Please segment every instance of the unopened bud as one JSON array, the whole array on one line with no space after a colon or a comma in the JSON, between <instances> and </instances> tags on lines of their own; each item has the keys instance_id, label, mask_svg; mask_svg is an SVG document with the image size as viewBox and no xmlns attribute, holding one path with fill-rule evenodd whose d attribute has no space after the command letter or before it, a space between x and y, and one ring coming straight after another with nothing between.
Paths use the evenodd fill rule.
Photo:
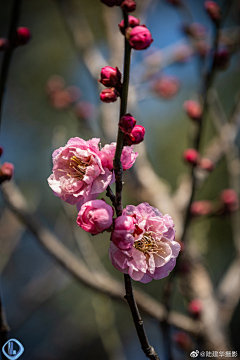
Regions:
<instances>
[{"instance_id":1,"label":"unopened bud","mask_svg":"<svg viewBox=\"0 0 240 360\"><path fill-rule=\"evenodd\" d=\"M133 16L129 15L128 20L128 27L133 28L140 25L140 20L136 18ZM123 35L125 34L124 25L124 20L122 20L118 25L120 30Z\"/></svg>"},{"instance_id":2,"label":"unopened bud","mask_svg":"<svg viewBox=\"0 0 240 360\"><path fill-rule=\"evenodd\" d=\"M226 210L230 212L234 212L234 211L238 210L239 206L239 201L237 193L232 189L226 189L222 191L220 197L224 205Z\"/></svg>"},{"instance_id":3,"label":"unopened bud","mask_svg":"<svg viewBox=\"0 0 240 360\"><path fill-rule=\"evenodd\" d=\"M135 1L131 0L124 0L121 5L121 8L126 12L131 12L135 11L136 7L136 5Z\"/></svg>"},{"instance_id":4,"label":"unopened bud","mask_svg":"<svg viewBox=\"0 0 240 360\"><path fill-rule=\"evenodd\" d=\"M189 302L188 306L188 310L191 315L195 318L199 318L201 314L202 310L202 302L198 299L193 299L193 300Z\"/></svg>"},{"instance_id":5,"label":"unopened bud","mask_svg":"<svg viewBox=\"0 0 240 360\"><path fill-rule=\"evenodd\" d=\"M2 156L3 152L3 148L1 146L0 148L0 158Z\"/></svg>"},{"instance_id":6,"label":"unopened bud","mask_svg":"<svg viewBox=\"0 0 240 360\"><path fill-rule=\"evenodd\" d=\"M18 27L17 30L17 45L23 45L27 44L31 37L31 33L29 29L26 27Z\"/></svg>"},{"instance_id":7,"label":"unopened bud","mask_svg":"<svg viewBox=\"0 0 240 360\"><path fill-rule=\"evenodd\" d=\"M188 116L193 120L198 121L200 121L202 116L202 108L200 104L196 101L192 100L188 100L184 102L183 106L186 111Z\"/></svg>"},{"instance_id":8,"label":"unopened bud","mask_svg":"<svg viewBox=\"0 0 240 360\"><path fill-rule=\"evenodd\" d=\"M116 101L119 95L120 94L116 91L117 90L113 88L110 88L102 90L101 94L100 92L100 97L101 101L106 102L104 103L108 103L115 102Z\"/></svg>"},{"instance_id":9,"label":"unopened bud","mask_svg":"<svg viewBox=\"0 0 240 360\"><path fill-rule=\"evenodd\" d=\"M118 68L119 67L114 68L109 66L104 66L106 67L102 68L100 76L101 76L101 79L98 81L101 83L105 86L108 87L114 87L118 88L121 83L121 73Z\"/></svg>"},{"instance_id":10,"label":"unopened bud","mask_svg":"<svg viewBox=\"0 0 240 360\"><path fill-rule=\"evenodd\" d=\"M101 2L110 7L116 6L120 6L123 1L124 0L101 0Z\"/></svg>"},{"instance_id":11,"label":"unopened bud","mask_svg":"<svg viewBox=\"0 0 240 360\"><path fill-rule=\"evenodd\" d=\"M224 70L223 71L227 69L229 65L230 61L230 54L228 49L223 47L216 52L214 59L215 66L220 70Z\"/></svg>"},{"instance_id":12,"label":"unopened bud","mask_svg":"<svg viewBox=\"0 0 240 360\"><path fill-rule=\"evenodd\" d=\"M194 149L190 148L188 149L186 149L183 154L183 157L186 162L195 166L199 162L200 158L199 152Z\"/></svg>"},{"instance_id":13,"label":"unopened bud","mask_svg":"<svg viewBox=\"0 0 240 360\"><path fill-rule=\"evenodd\" d=\"M179 90L180 86L180 84L177 78L170 76L163 76L155 82L152 89L157 95L165 99L170 99L176 95Z\"/></svg>"},{"instance_id":14,"label":"unopened bud","mask_svg":"<svg viewBox=\"0 0 240 360\"><path fill-rule=\"evenodd\" d=\"M119 122L119 128L125 133L131 133L133 129L136 124L136 121L133 116L129 113L128 113L121 117L121 118Z\"/></svg>"},{"instance_id":15,"label":"unopened bud","mask_svg":"<svg viewBox=\"0 0 240 360\"><path fill-rule=\"evenodd\" d=\"M207 200L203 200L201 201L197 201L193 202L191 206L191 210L190 210L192 215L195 216L205 216L211 213L213 208L213 206L211 202Z\"/></svg>"},{"instance_id":16,"label":"unopened bud","mask_svg":"<svg viewBox=\"0 0 240 360\"><path fill-rule=\"evenodd\" d=\"M219 22L221 18L221 9L218 4L214 1L205 1L204 4L204 6L210 17L214 22Z\"/></svg>"},{"instance_id":17,"label":"unopened bud","mask_svg":"<svg viewBox=\"0 0 240 360\"><path fill-rule=\"evenodd\" d=\"M141 143L144 139L145 132L145 128L143 126L139 125L135 125L132 130L130 134L126 134L124 140L127 146L128 145L132 145Z\"/></svg>"},{"instance_id":18,"label":"unopened bud","mask_svg":"<svg viewBox=\"0 0 240 360\"><path fill-rule=\"evenodd\" d=\"M200 161L198 166L202 169L207 171L210 172L214 170L215 165L211 159L207 158L202 158Z\"/></svg>"},{"instance_id":19,"label":"unopened bud","mask_svg":"<svg viewBox=\"0 0 240 360\"><path fill-rule=\"evenodd\" d=\"M192 341L189 335L183 332L178 332L174 334L174 341L178 347L182 349L187 351L192 349Z\"/></svg>"},{"instance_id":20,"label":"unopened bud","mask_svg":"<svg viewBox=\"0 0 240 360\"><path fill-rule=\"evenodd\" d=\"M150 32L145 25L142 25L131 28L129 27L126 31L126 36L132 48L134 48L136 50L143 50L149 47L153 41L152 37Z\"/></svg>"},{"instance_id":21,"label":"unopened bud","mask_svg":"<svg viewBox=\"0 0 240 360\"><path fill-rule=\"evenodd\" d=\"M11 180L12 177L14 172L14 165L11 163L6 162L2 164L0 168L0 184L4 182L5 181Z\"/></svg>"},{"instance_id":22,"label":"unopened bud","mask_svg":"<svg viewBox=\"0 0 240 360\"><path fill-rule=\"evenodd\" d=\"M0 38L0 51L3 51L7 49L9 44L9 43L8 39L4 38Z\"/></svg>"}]
</instances>

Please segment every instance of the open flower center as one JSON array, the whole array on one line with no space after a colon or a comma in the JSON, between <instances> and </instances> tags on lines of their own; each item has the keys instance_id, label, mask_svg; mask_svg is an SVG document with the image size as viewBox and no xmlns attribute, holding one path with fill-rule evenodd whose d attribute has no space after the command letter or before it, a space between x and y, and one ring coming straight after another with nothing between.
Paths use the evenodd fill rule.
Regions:
<instances>
[{"instance_id":1,"label":"open flower center","mask_svg":"<svg viewBox=\"0 0 240 360\"><path fill-rule=\"evenodd\" d=\"M75 156L72 156L70 160L70 167L69 171L68 176L82 180L86 172L86 170L89 165L89 158L84 161L80 159Z\"/></svg>"},{"instance_id":2,"label":"open flower center","mask_svg":"<svg viewBox=\"0 0 240 360\"><path fill-rule=\"evenodd\" d=\"M159 249L158 245L152 235L152 232L149 231L144 233L142 238L139 240L134 242L133 246L138 250L144 253L157 252Z\"/></svg>"}]
</instances>

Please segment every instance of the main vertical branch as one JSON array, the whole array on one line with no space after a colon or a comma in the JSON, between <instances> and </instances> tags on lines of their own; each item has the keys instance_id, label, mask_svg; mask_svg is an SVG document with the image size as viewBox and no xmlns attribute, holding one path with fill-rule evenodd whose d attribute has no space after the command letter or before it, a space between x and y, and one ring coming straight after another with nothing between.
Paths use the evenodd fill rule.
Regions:
<instances>
[{"instance_id":1,"label":"main vertical branch","mask_svg":"<svg viewBox=\"0 0 240 360\"><path fill-rule=\"evenodd\" d=\"M21 6L22 0L14 0L13 5L11 17L9 25L8 38L8 47L4 55L1 68L0 81L0 129L1 127L2 112L3 102L3 98L6 86L7 79L13 52L16 44L17 35L16 30L19 22L20 16Z\"/></svg>"},{"instance_id":2,"label":"main vertical branch","mask_svg":"<svg viewBox=\"0 0 240 360\"><path fill-rule=\"evenodd\" d=\"M128 274L124 274L125 287L126 291L125 299L126 299L129 305L132 315L135 326L141 345L142 350L149 359L154 360L160 360L155 350L149 343L139 311L134 297L131 278ZM124 134L119 127L118 132L115 156L113 161L115 177L116 181L116 188L115 207L117 216L121 216L122 212L122 177L123 171L121 161L121 157L123 146ZM123 85L122 86L120 109L120 118L126 113L127 109L128 92L129 84L130 71L131 51L131 47L125 35L124 63ZM128 26L128 14L123 10L124 21L124 25L125 31Z\"/></svg>"}]
</instances>

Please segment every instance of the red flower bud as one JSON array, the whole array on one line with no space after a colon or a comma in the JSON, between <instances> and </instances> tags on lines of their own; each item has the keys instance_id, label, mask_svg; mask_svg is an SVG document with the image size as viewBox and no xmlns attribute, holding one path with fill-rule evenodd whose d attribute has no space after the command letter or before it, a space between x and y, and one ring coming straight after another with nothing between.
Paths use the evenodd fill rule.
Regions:
<instances>
[{"instance_id":1,"label":"red flower bud","mask_svg":"<svg viewBox=\"0 0 240 360\"><path fill-rule=\"evenodd\" d=\"M147 29L145 25L141 25L143 26L137 26L133 28L129 27L126 31L126 36L132 48L134 48L136 50L143 50L149 47L153 41L150 31Z\"/></svg>"},{"instance_id":2,"label":"red flower bud","mask_svg":"<svg viewBox=\"0 0 240 360\"><path fill-rule=\"evenodd\" d=\"M132 145L141 143L144 139L145 132L145 128L143 126L139 125L135 125L132 130L130 134L126 134L124 139L127 146L128 145Z\"/></svg>"},{"instance_id":3,"label":"red flower bud","mask_svg":"<svg viewBox=\"0 0 240 360\"><path fill-rule=\"evenodd\" d=\"M226 210L230 212L234 212L234 211L238 210L239 206L239 201L237 193L232 189L226 189L222 191L220 197L224 205Z\"/></svg>"},{"instance_id":4,"label":"red flower bud","mask_svg":"<svg viewBox=\"0 0 240 360\"><path fill-rule=\"evenodd\" d=\"M188 306L188 310L191 315L196 318L199 318L200 314L201 316L202 308L202 302L198 299L193 299L193 300L189 302Z\"/></svg>"},{"instance_id":5,"label":"red flower bud","mask_svg":"<svg viewBox=\"0 0 240 360\"><path fill-rule=\"evenodd\" d=\"M192 203L191 208L191 214L194 216L205 216L211 213L213 207L211 202L207 200L202 200L204 201L196 201Z\"/></svg>"},{"instance_id":6,"label":"red flower bud","mask_svg":"<svg viewBox=\"0 0 240 360\"><path fill-rule=\"evenodd\" d=\"M202 169L207 171L209 172L213 171L213 170L215 166L212 160L211 160L207 158L202 158L200 161L198 166Z\"/></svg>"},{"instance_id":7,"label":"red flower bud","mask_svg":"<svg viewBox=\"0 0 240 360\"><path fill-rule=\"evenodd\" d=\"M208 13L210 17L214 22L218 22L221 18L221 9L218 4L214 1L205 1L204 4L205 8Z\"/></svg>"},{"instance_id":8,"label":"red flower bud","mask_svg":"<svg viewBox=\"0 0 240 360\"><path fill-rule=\"evenodd\" d=\"M174 341L180 349L187 350L192 349L192 343L191 339L189 335L183 332L176 332L178 333L174 334Z\"/></svg>"},{"instance_id":9,"label":"red flower bud","mask_svg":"<svg viewBox=\"0 0 240 360\"><path fill-rule=\"evenodd\" d=\"M165 99L170 99L174 96L175 96L178 91L179 91L180 85L179 81L175 77L169 76L164 76L157 80L153 86L153 90L156 94Z\"/></svg>"},{"instance_id":10,"label":"red flower bud","mask_svg":"<svg viewBox=\"0 0 240 360\"><path fill-rule=\"evenodd\" d=\"M228 49L223 47L216 52L214 59L216 67L220 70L226 70L228 68L230 61L230 54Z\"/></svg>"},{"instance_id":11,"label":"red flower bud","mask_svg":"<svg viewBox=\"0 0 240 360\"><path fill-rule=\"evenodd\" d=\"M109 66L104 66L106 67L102 68L100 76L101 76L101 79L98 81L101 83L105 86L108 87L118 87L121 83L121 73L117 67L115 68L113 68Z\"/></svg>"},{"instance_id":12,"label":"red flower bud","mask_svg":"<svg viewBox=\"0 0 240 360\"><path fill-rule=\"evenodd\" d=\"M184 151L183 156L184 160L190 164L194 165L194 167L198 163L200 159L200 155L199 154L195 149L189 148Z\"/></svg>"},{"instance_id":13,"label":"red flower bud","mask_svg":"<svg viewBox=\"0 0 240 360\"><path fill-rule=\"evenodd\" d=\"M136 26L140 25L140 20L136 18L133 16L129 15L128 18L128 26L132 28L136 27ZM122 20L118 25L120 30L123 35L125 34L124 27L124 20Z\"/></svg>"},{"instance_id":14,"label":"red flower bud","mask_svg":"<svg viewBox=\"0 0 240 360\"><path fill-rule=\"evenodd\" d=\"M2 156L3 152L3 148L1 146L0 148L0 158Z\"/></svg>"},{"instance_id":15,"label":"red flower bud","mask_svg":"<svg viewBox=\"0 0 240 360\"><path fill-rule=\"evenodd\" d=\"M9 43L8 39L4 38L0 38L0 51L3 51L7 49L9 44Z\"/></svg>"},{"instance_id":16,"label":"red flower bud","mask_svg":"<svg viewBox=\"0 0 240 360\"><path fill-rule=\"evenodd\" d=\"M14 165L11 163L6 162L2 164L0 168L0 184L7 180L7 181L11 179L13 175L14 171Z\"/></svg>"},{"instance_id":17,"label":"red flower bud","mask_svg":"<svg viewBox=\"0 0 240 360\"><path fill-rule=\"evenodd\" d=\"M30 30L26 27L18 27L17 30L17 45L23 45L27 44L31 37L31 35Z\"/></svg>"},{"instance_id":18,"label":"red flower bud","mask_svg":"<svg viewBox=\"0 0 240 360\"><path fill-rule=\"evenodd\" d=\"M196 101L192 100L188 100L184 102L183 106L186 111L188 116L192 119L198 121L200 121L202 116L202 108L200 104Z\"/></svg>"},{"instance_id":19,"label":"red flower bud","mask_svg":"<svg viewBox=\"0 0 240 360\"><path fill-rule=\"evenodd\" d=\"M136 5L135 1L131 0L124 0L121 5L121 8L126 12L131 12L135 11L136 7Z\"/></svg>"},{"instance_id":20,"label":"red flower bud","mask_svg":"<svg viewBox=\"0 0 240 360\"><path fill-rule=\"evenodd\" d=\"M121 117L121 118L119 122L119 128L125 133L131 133L133 129L136 124L136 121L133 116L129 113L128 113Z\"/></svg>"},{"instance_id":21,"label":"red flower bud","mask_svg":"<svg viewBox=\"0 0 240 360\"><path fill-rule=\"evenodd\" d=\"M172 5L177 6L181 6L182 4L181 0L165 0Z\"/></svg>"},{"instance_id":22,"label":"red flower bud","mask_svg":"<svg viewBox=\"0 0 240 360\"><path fill-rule=\"evenodd\" d=\"M117 99L119 95L119 93L113 88L105 89L101 91L100 97L101 101L105 102L106 103L115 102Z\"/></svg>"},{"instance_id":23,"label":"red flower bud","mask_svg":"<svg viewBox=\"0 0 240 360\"><path fill-rule=\"evenodd\" d=\"M116 5L116 6L120 6L123 1L124 0L101 0L101 2L110 7L112 7Z\"/></svg>"}]
</instances>

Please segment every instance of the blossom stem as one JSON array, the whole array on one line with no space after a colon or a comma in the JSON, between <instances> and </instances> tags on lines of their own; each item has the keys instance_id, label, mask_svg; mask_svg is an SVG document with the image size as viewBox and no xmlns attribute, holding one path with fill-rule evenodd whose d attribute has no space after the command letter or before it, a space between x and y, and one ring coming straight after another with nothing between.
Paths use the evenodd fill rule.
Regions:
<instances>
[{"instance_id":1,"label":"blossom stem","mask_svg":"<svg viewBox=\"0 0 240 360\"><path fill-rule=\"evenodd\" d=\"M159 360L159 358L156 352L152 346L150 344L148 340L140 314L135 301L133 292L131 279L129 275L128 274L124 274L124 276L126 292L125 298L128 302L136 329L141 345L143 351L148 358L152 360Z\"/></svg>"},{"instance_id":2,"label":"blossom stem","mask_svg":"<svg viewBox=\"0 0 240 360\"><path fill-rule=\"evenodd\" d=\"M125 298L129 305L132 315L135 326L141 345L143 351L148 358L152 360L160 360L155 350L149 343L139 311L134 297L131 278L128 274L124 274L125 287L126 293ZM115 208L117 216L121 216L122 212L122 177L123 171L121 161L121 157L123 146L124 137L124 133L119 129L118 130L117 142L115 154L113 162L113 166L115 175L116 183ZM124 71L123 78L123 84L120 99L121 97L120 112L120 118L126 113L127 109L128 92L130 72L131 52L131 47L125 35ZM123 10L124 24L125 30L128 26L128 14Z\"/></svg>"},{"instance_id":3,"label":"blossom stem","mask_svg":"<svg viewBox=\"0 0 240 360\"><path fill-rule=\"evenodd\" d=\"M20 13L22 0L14 0L10 22L9 29L8 38L8 42L9 42L7 50L5 51L2 63L0 77L0 129L1 127L2 111L3 103L3 99L7 81L10 65L14 49L15 49L14 43L16 40L16 31L19 21L20 17Z\"/></svg>"},{"instance_id":4,"label":"blossom stem","mask_svg":"<svg viewBox=\"0 0 240 360\"><path fill-rule=\"evenodd\" d=\"M119 127L118 131L117 142L114 160L113 162L114 170L116 181L116 195L115 208L118 217L122 214L122 175L123 169L122 171L121 157L123 146L124 134ZM126 113L127 109L128 90L129 84L130 71L131 51L131 47L125 36L125 45L124 64L124 68L123 83L120 100L121 101L120 106L120 118ZM123 10L125 29L128 27L128 14Z\"/></svg>"}]
</instances>

